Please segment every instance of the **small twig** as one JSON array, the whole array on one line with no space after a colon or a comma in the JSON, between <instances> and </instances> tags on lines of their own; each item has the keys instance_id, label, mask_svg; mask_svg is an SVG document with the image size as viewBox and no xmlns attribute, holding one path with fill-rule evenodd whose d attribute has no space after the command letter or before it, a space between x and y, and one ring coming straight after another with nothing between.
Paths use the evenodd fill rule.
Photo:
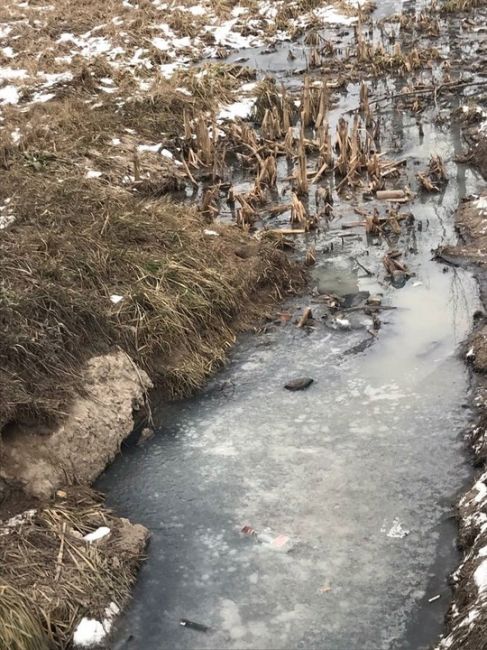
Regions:
<instances>
[{"instance_id":1,"label":"small twig","mask_svg":"<svg viewBox=\"0 0 487 650\"><path fill-rule=\"evenodd\" d=\"M63 557L64 547L66 528L66 522L63 522L61 536L61 541L59 550L56 563L57 565L55 576L55 582L58 582L61 573Z\"/></svg>"},{"instance_id":2,"label":"small twig","mask_svg":"<svg viewBox=\"0 0 487 650\"><path fill-rule=\"evenodd\" d=\"M438 94L442 90L453 90L461 88L465 88L471 86L482 86L487 85L487 80L482 81L462 82L454 82L447 84L443 84L439 87L433 86L427 88L393 94L384 95L375 99L368 100L370 105L379 103L388 100L393 100L401 98L434 93ZM353 113L360 110L360 106L348 110L343 114Z\"/></svg>"},{"instance_id":3,"label":"small twig","mask_svg":"<svg viewBox=\"0 0 487 650\"><path fill-rule=\"evenodd\" d=\"M182 155L182 163L184 167L190 181L194 187L198 187L198 183L193 176L190 171L187 163L184 157L184 155Z\"/></svg>"},{"instance_id":4,"label":"small twig","mask_svg":"<svg viewBox=\"0 0 487 650\"><path fill-rule=\"evenodd\" d=\"M372 277L374 274L372 272L359 262L357 258L353 257L351 258L369 277Z\"/></svg>"}]
</instances>

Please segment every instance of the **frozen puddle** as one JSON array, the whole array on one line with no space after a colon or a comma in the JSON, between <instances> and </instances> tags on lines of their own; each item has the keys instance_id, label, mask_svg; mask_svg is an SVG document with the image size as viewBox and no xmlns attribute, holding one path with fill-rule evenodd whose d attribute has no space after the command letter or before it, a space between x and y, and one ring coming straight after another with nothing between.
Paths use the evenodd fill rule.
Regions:
<instances>
[{"instance_id":1,"label":"frozen puddle","mask_svg":"<svg viewBox=\"0 0 487 650\"><path fill-rule=\"evenodd\" d=\"M250 337L236 348L232 362L203 396L157 413L162 432L145 446L127 451L102 478L99 486L108 492L111 506L149 527L153 534L148 561L143 566L132 604L117 633L114 647L201 649L288 649L378 650L427 647L438 636L449 597L445 576L455 567L454 530L448 520L454 498L469 475L460 434L469 414L462 406L467 392L467 373L455 347L468 330L476 299L475 284L465 272L444 269L430 259L431 242L445 225L438 224L422 237L416 263L417 280L388 295L397 310L383 313L384 325L377 342L361 354L344 354L366 336L363 331L334 332L319 324L309 336L291 325L259 337ZM244 525L286 536L293 542L290 551L284 553L239 532ZM282 386L292 376L311 376L315 382L304 392L288 393ZM209 627L206 633L179 625L183 618Z\"/></svg>"},{"instance_id":2,"label":"frozen puddle","mask_svg":"<svg viewBox=\"0 0 487 650\"><path fill-rule=\"evenodd\" d=\"M463 195L476 191L476 176L452 162L462 144L426 119L422 136L413 117L393 113L394 128L383 136L382 146L407 159L408 183L415 185L414 171L426 167L431 153L441 153L447 162L449 182L443 194L418 196L408 207L417 219L407 241L401 240L413 278L400 290L375 280L385 248L367 244L363 231L330 254L318 255L312 286L342 294L359 290L383 294L383 304L394 309L381 312L382 329L371 346L362 345L371 337L361 325L335 330L318 319L312 332L301 331L291 322L240 342L229 365L200 397L159 410L155 417L161 431L145 446L128 449L98 482L118 512L146 525L152 532L150 551L135 589L133 603L116 630L113 648L256 650L417 650L430 647L439 636L450 595L445 578L458 565L451 505L470 476L461 433L470 418L467 408L468 374L457 348L469 330L477 300L476 285L468 273L432 262L432 249L454 239L453 214ZM344 110L357 103L358 85L329 117L332 128ZM283 387L290 379L307 376L315 380L306 391L288 392ZM286 47L264 59L271 70L289 66ZM315 243L317 251L328 250L331 235L321 232L300 247ZM373 271L374 279L367 279L350 261L356 255ZM252 64L264 65L263 52L248 52ZM312 303L310 294L289 307L302 309ZM331 226L340 231L339 218Z\"/></svg>"}]
</instances>

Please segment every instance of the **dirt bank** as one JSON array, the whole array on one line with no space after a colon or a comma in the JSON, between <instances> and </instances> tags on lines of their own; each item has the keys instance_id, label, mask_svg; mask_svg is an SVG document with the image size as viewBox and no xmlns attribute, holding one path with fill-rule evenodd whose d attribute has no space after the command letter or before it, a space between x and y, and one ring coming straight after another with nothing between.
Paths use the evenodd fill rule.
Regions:
<instances>
[{"instance_id":1,"label":"dirt bank","mask_svg":"<svg viewBox=\"0 0 487 650\"><path fill-rule=\"evenodd\" d=\"M69 406L68 415L53 429L36 424L29 427L18 424L12 424L4 429L1 446L2 456L0 476L7 484L20 485L27 495L48 499L56 489L67 482L72 483L90 484L113 459L118 452L122 442L134 429L134 414L144 410L147 392L152 386L149 377L123 352L119 351L90 359L82 371L83 394L73 399Z\"/></svg>"},{"instance_id":2,"label":"dirt bank","mask_svg":"<svg viewBox=\"0 0 487 650\"><path fill-rule=\"evenodd\" d=\"M472 365L474 383L473 401L476 412L476 420L468 434L474 456L474 461L479 473L478 479L471 489L461 500L458 506L459 534L459 544L465 555L461 565L452 577L454 598L447 617L448 631L437 647L441 650L479 650L486 647L487 639L487 474L486 470L487 450L486 426L487 422L487 322L485 314L478 314L477 325L468 342L465 351L466 360ZM487 193L467 199L456 212L456 223L460 240L458 245L444 250L445 257L454 262L471 265L479 280L482 302L487 306Z\"/></svg>"}]
</instances>

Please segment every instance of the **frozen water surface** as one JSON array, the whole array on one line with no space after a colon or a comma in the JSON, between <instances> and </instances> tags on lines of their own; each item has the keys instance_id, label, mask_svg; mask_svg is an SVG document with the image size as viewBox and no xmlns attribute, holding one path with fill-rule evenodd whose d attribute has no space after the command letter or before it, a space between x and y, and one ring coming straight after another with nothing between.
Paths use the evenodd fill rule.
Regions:
<instances>
[{"instance_id":1,"label":"frozen water surface","mask_svg":"<svg viewBox=\"0 0 487 650\"><path fill-rule=\"evenodd\" d=\"M128 448L98 482L118 512L150 527L153 537L129 609L119 623L112 647L179 650L214 649L418 650L432 645L439 633L450 595L445 578L458 562L451 505L470 475L461 434L470 416L465 407L469 377L457 347L468 332L477 302L477 289L469 273L433 262L431 250L454 239L453 213L462 196L477 189L477 177L451 161L462 149L457 131L438 130L425 120L421 136L413 117L394 112L385 129L383 147L407 159L411 185L416 170L425 167L432 152L444 155L450 180L444 193L419 197L408 207L424 227L409 234L407 263L416 276L399 290L366 277L351 261L355 255L376 273L385 249L366 244L363 234L334 247L330 255L319 255L311 283L320 289L344 293L361 290L384 294L383 303L393 309L381 312L382 328L371 346L360 345L370 338L356 313L350 331L334 331L319 320L309 333L289 323L239 341L229 364L199 397L157 410L158 434L144 446ZM243 525L291 537L292 549L284 553L239 532ZM264 60L277 71L287 57L287 48L265 57L258 49L248 53L249 62L261 66ZM310 376L315 381L306 391L291 393L282 388L291 377ZM348 99L329 117L332 125L344 109L357 104L357 87L350 87ZM209 626L207 633L180 626L181 617ZM329 245L334 233L321 233L314 242L319 252ZM357 219L345 201L336 207L341 219ZM292 310L312 304L310 294L287 307ZM384 6L397 9L398 2L387 2Z\"/></svg>"}]
</instances>

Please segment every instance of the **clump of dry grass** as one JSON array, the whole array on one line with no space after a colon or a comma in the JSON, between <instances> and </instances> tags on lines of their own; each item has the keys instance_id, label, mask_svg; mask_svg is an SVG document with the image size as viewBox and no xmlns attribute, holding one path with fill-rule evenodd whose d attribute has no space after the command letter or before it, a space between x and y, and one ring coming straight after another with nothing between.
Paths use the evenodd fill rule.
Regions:
<instances>
[{"instance_id":1,"label":"clump of dry grass","mask_svg":"<svg viewBox=\"0 0 487 650\"><path fill-rule=\"evenodd\" d=\"M220 238L204 237L205 220L192 208L168 200L157 202L142 201L127 191L108 187L94 180L66 179L61 182L47 174L30 171L17 178L19 192L12 198L11 207L17 220L0 238L1 260L0 312L4 330L0 345L0 420L4 425L8 420L59 414L77 385L78 371L85 358L119 344L163 386L171 397L186 394L200 385L209 373L221 362L234 337L233 322L253 311L252 294L261 290L270 292L287 291L295 273L290 262L271 246L247 242L251 255L243 261L233 253L242 243L242 235L232 228L222 229ZM110 294L124 295L124 300L114 308L110 301Z\"/></svg>"},{"instance_id":2,"label":"clump of dry grass","mask_svg":"<svg viewBox=\"0 0 487 650\"><path fill-rule=\"evenodd\" d=\"M234 228L222 228L218 238L204 236L205 218L195 208L169 200L152 200L176 181L179 168L156 154L136 154L137 137L173 145L174 138L185 135L181 115L202 115L198 103L161 80L151 95L119 105L112 98L88 112L82 99L68 96L58 101L37 105L25 112L9 111L10 122L20 128L23 139L15 146L5 134L0 144L0 162L3 172L0 201L10 200L9 208L16 222L0 234L0 313L4 330L0 345L0 428L10 420L51 419L63 414L68 400L77 388L80 365L89 357L119 344L165 388L169 396L181 396L198 387L223 358L234 337L233 322L255 313L253 293L286 291L296 274L294 267L272 245L250 241ZM83 178L88 166L103 171L101 178ZM235 256L235 249L245 244L251 253L245 260ZM110 294L124 295L124 300L115 308L110 301ZM121 134L121 143L116 148L110 143L113 134ZM135 179L126 183L127 174Z\"/></svg>"},{"instance_id":3,"label":"clump of dry grass","mask_svg":"<svg viewBox=\"0 0 487 650\"><path fill-rule=\"evenodd\" d=\"M113 602L120 608L126 603L143 550L144 535L141 530L129 541L124 524L103 507L99 496L88 488L71 488L58 493L56 502L38 510L15 526L0 527L0 647L10 650L48 650L52 648L68 648L75 628L84 615L104 620L107 605ZM110 527L110 535L98 543L88 544L82 537L101 526Z\"/></svg>"},{"instance_id":4,"label":"clump of dry grass","mask_svg":"<svg viewBox=\"0 0 487 650\"><path fill-rule=\"evenodd\" d=\"M447 183L448 179L444 163L442 159L439 155L432 155L429 162L428 168L426 171L417 173L417 177L422 187L426 190L432 192L439 192L442 187Z\"/></svg>"},{"instance_id":5,"label":"clump of dry grass","mask_svg":"<svg viewBox=\"0 0 487 650\"><path fill-rule=\"evenodd\" d=\"M208 63L201 66L177 70L171 82L172 87L183 85L190 90L195 102L200 110L210 110L218 103L225 103L233 100L233 92L239 88L243 83L255 79L256 75L255 70L236 64L214 63Z\"/></svg>"},{"instance_id":6,"label":"clump of dry grass","mask_svg":"<svg viewBox=\"0 0 487 650\"><path fill-rule=\"evenodd\" d=\"M204 132L220 101L232 98L232 91L250 76L241 66L210 65L191 73L181 73L171 82L157 77L146 95L120 98L117 94L102 95L102 101L86 102L87 96L96 95L99 78L106 72L96 61L81 68L78 82L64 84L61 98L25 107L5 107L5 120L22 135L15 145L8 130L0 135L0 166L2 170L0 204L7 200L15 222L0 233L0 315L4 329L0 345L0 429L10 421L50 420L62 416L73 393L79 389L79 371L87 358L118 344L155 378L169 397L182 396L199 387L207 376L221 363L235 335L235 324L258 313L252 298L259 293L277 295L301 279L295 267L271 243L250 240L235 228L221 228L219 238L205 237L206 217L188 204L161 197L188 182L183 162L190 146L185 139L186 126L201 122ZM170 148L176 159L138 149L140 143ZM250 250L244 260L234 254L243 244ZM124 295L124 300L115 307L110 301L110 294ZM195 96L182 92L177 84L189 85ZM86 170L94 170L102 176L86 179Z\"/></svg>"},{"instance_id":7,"label":"clump of dry grass","mask_svg":"<svg viewBox=\"0 0 487 650\"><path fill-rule=\"evenodd\" d=\"M33 612L32 604L20 593L18 589L9 584L0 584L0 647L11 650L49 650L49 643L45 631Z\"/></svg>"},{"instance_id":8,"label":"clump of dry grass","mask_svg":"<svg viewBox=\"0 0 487 650\"><path fill-rule=\"evenodd\" d=\"M365 63L370 65L374 74L378 75L388 70L392 70L398 73L406 74L419 69L427 65L432 61L440 58L440 54L436 48L420 48L415 47L404 52L400 43L396 43L392 51L388 51L381 42L377 45L363 36L361 26L359 25L356 32L357 38L357 48L356 53L358 64L364 64Z\"/></svg>"},{"instance_id":9,"label":"clump of dry grass","mask_svg":"<svg viewBox=\"0 0 487 650\"><path fill-rule=\"evenodd\" d=\"M484 0L447 0L440 7L440 11L447 13L452 13L466 11L473 9L478 7L485 6Z\"/></svg>"}]
</instances>

